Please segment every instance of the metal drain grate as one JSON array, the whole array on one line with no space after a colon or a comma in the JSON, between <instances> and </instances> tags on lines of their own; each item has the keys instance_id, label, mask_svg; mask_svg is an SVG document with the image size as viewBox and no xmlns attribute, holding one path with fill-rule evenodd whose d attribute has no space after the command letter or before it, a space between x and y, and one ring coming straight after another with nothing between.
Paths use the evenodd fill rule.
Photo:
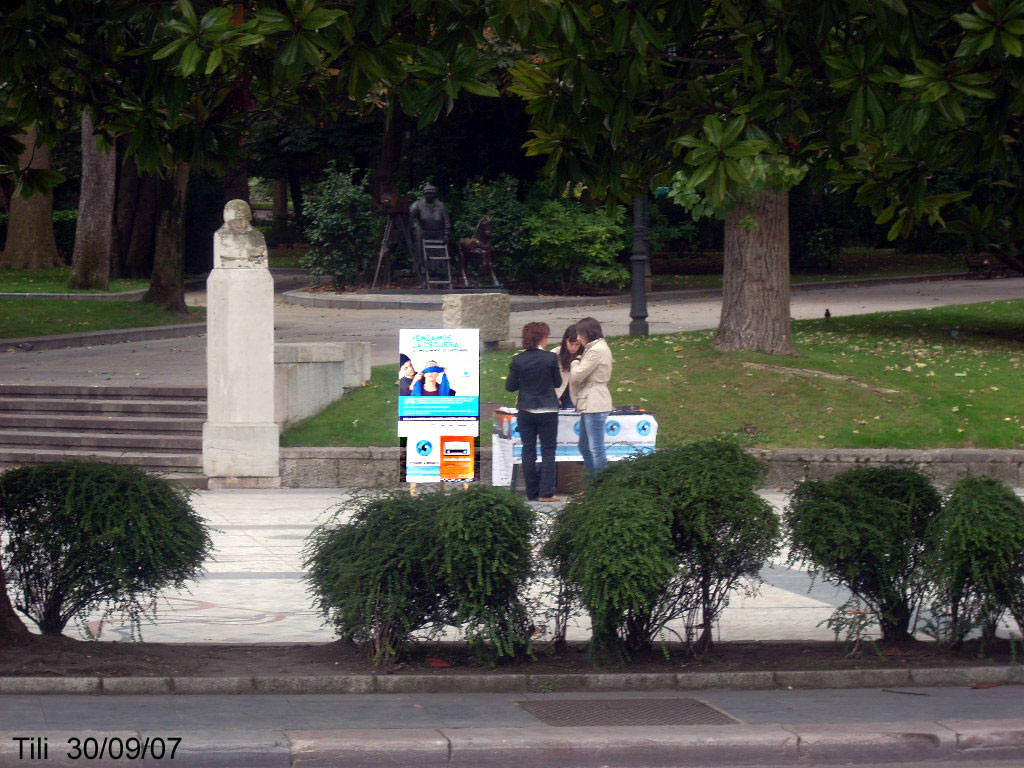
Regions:
<instances>
[{"instance_id":1,"label":"metal drain grate","mask_svg":"<svg viewBox=\"0 0 1024 768\"><path fill-rule=\"evenodd\" d=\"M694 698L652 698L648 699L569 699L516 701L517 705L547 725L558 727L587 726L657 726L680 725L736 725L739 721Z\"/></svg>"}]
</instances>

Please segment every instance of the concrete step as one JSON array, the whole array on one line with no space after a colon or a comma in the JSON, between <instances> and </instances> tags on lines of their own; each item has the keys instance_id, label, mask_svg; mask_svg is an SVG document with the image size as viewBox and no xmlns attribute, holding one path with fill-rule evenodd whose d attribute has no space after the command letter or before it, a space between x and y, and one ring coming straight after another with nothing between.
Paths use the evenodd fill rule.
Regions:
<instances>
[{"instance_id":1,"label":"concrete step","mask_svg":"<svg viewBox=\"0 0 1024 768\"><path fill-rule=\"evenodd\" d=\"M38 414L0 411L0 430L14 429L31 430L79 431L88 430L104 430L118 433L133 432L163 433L168 432L200 435L205 418L187 418L183 417L169 418L138 416L97 415L91 416L68 414Z\"/></svg>"},{"instance_id":2,"label":"concrete step","mask_svg":"<svg viewBox=\"0 0 1024 768\"><path fill-rule=\"evenodd\" d=\"M19 446L6 446L0 454L0 466L6 469L11 466L30 465L69 460L95 460L118 464L133 464L148 470L165 471L196 471L202 468L202 453L164 453L122 450L84 449L63 449L49 447Z\"/></svg>"},{"instance_id":3,"label":"concrete step","mask_svg":"<svg viewBox=\"0 0 1024 768\"><path fill-rule=\"evenodd\" d=\"M192 490L207 490L209 483L209 478L203 474L197 473L176 472L170 473L162 473L156 472L155 474L177 483L183 487Z\"/></svg>"},{"instance_id":4,"label":"concrete step","mask_svg":"<svg viewBox=\"0 0 1024 768\"><path fill-rule=\"evenodd\" d=\"M195 400L205 402L207 395L206 386L85 386L63 385L26 385L0 384L0 397L32 397L106 399L150 400L154 399Z\"/></svg>"},{"instance_id":5,"label":"concrete step","mask_svg":"<svg viewBox=\"0 0 1024 768\"><path fill-rule=\"evenodd\" d=\"M0 472L16 466L31 465L71 459L104 461L116 464L131 464L173 480L188 488L201 489L208 487L208 480L202 473L202 427L206 417L206 387L122 386L0 385Z\"/></svg>"},{"instance_id":6,"label":"concrete step","mask_svg":"<svg viewBox=\"0 0 1024 768\"><path fill-rule=\"evenodd\" d=\"M206 409L205 401L146 400L96 399L72 398L20 397L0 397L0 411L13 412L53 413L77 414L82 415L99 413L115 415L179 415L205 419Z\"/></svg>"},{"instance_id":7,"label":"concrete step","mask_svg":"<svg viewBox=\"0 0 1024 768\"><path fill-rule=\"evenodd\" d=\"M200 435L186 434L156 434L145 432L132 432L125 434L104 431L78 432L58 430L35 431L19 429L1 429L0 434L0 451L6 450L8 446L49 446L55 449L77 449L94 448L143 450L147 452L185 452L202 450L202 439Z\"/></svg>"}]
</instances>

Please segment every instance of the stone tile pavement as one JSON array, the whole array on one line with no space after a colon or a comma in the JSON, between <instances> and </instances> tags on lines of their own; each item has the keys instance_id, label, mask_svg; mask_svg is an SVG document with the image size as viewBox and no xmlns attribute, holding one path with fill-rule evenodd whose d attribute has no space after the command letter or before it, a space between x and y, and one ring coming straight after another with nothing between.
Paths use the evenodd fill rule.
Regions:
<instances>
[{"instance_id":1,"label":"stone tile pavement","mask_svg":"<svg viewBox=\"0 0 1024 768\"><path fill-rule=\"evenodd\" d=\"M303 578L301 551L307 534L339 508L343 510L352 492L340 489L293 489L285 490L224 490L196 492L193 504L214 529L215 554L204 575L187 590L163 592L155 625L143 626L143 640L154 642L273 643L329 642L335 637L312 607ZM766 581L756 596L734 595L715 633L721 640L829 640L833 634L820 624L846 598L842 591L829 585L811 585L807 573L786 566L784 552L762 573ZM90 625L104 640L131 639L129 627L113 622L100 626L95 616ZM584 617L571 630L570 639L587 639L590 628ZM784 493L761 491L779 509L785 502ZM69 626L67 634L84 637L80 628Z\"/></svg>"}]
</instances>

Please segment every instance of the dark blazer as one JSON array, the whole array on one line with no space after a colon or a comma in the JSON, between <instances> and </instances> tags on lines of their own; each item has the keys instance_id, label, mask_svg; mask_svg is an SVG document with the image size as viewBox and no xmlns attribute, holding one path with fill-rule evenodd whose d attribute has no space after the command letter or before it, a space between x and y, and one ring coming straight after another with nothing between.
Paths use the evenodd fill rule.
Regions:
<instances>
[{"instance_id":1,"label":"dark blazer","mask_svg":"<svg viewBox=\"0 0 1024 768\"><path fill-rule=\"evenodd\" d=\"M555 353L540 349L531 349L516 355L511 362L505 386L508 392L519 391L517 407L523 410L549 409L557 410L559 406L555 391L562 381L558 358Z\"/></svg>"}]
</instances>

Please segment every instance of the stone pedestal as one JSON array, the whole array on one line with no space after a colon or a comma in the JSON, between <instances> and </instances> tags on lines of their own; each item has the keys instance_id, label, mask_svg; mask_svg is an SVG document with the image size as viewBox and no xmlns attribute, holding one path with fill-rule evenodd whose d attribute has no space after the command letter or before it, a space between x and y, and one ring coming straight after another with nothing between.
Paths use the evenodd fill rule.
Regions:
<instances>
[{"instance_id":1,"label":"stone pedestal","mask_svg":"<svg viewBox=\"0 0 1024 768\"><path fill-rule=\"evenodd\" d=\"M275 418L273 299L273 280L266 267L236 268L216 266L207 281L207 351L208 419L203 428L203 472L211 478L211 487L274 487L279 485L279 430Z\"/></svg>"},{"instance_id":2,"label":"stone pedestal","mask_svg":"<svg viewBox=\"0 0 1024 768\"><path fill-rule=\"evenodd\" d=\"M505 293L461 293L444 295L442 310L443 328L479 328L481 347L487 351L497 350L500 344L509 339L510 297Z\"/></svg>"}]
</instances>

